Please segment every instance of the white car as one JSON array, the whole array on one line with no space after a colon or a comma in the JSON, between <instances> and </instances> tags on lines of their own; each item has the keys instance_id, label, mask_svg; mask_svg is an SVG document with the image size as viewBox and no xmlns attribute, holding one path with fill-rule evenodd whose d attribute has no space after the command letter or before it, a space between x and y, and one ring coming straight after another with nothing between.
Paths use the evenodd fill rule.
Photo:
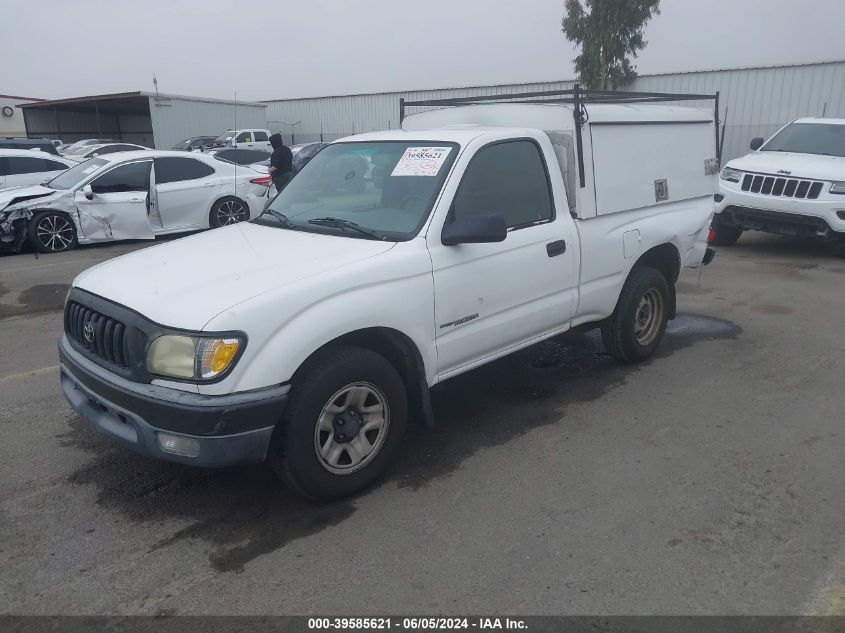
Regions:
<instances>
[{"instance_id":1,"label":"white car","mask_svg":"<svg viewBox=\"0 0 845 633\"><path fill-rule=\"evenodd\" d=\"M257 216L264 207L270 178L260 171L217 160L209 156L173 151L146 150L118 153L91 159L68 170L43 185L0 190L0 250L18 252L26 240L39 252L56 252L70 249L80 244L128 239L152 239L158 235L212 228L243 221Z\"/></svg>"},{"instance_id":2,"label":"white car","mask_svg":"<svg viewBox=\"0 0 845 633\"><path fill-rule=\"evenodd\" d=\"M72 407L95 428L126 447L146 455L188 464L214 466L265 460L298 491L316 498L336 498L356 493L372 483L397 453L408 418L433 422L429 387L527 346L571 330L600 328L607 352L625 363L646 359L657 349L669 320L675 317L675 283L684 268L698 268L714 256L707 246L718 176L714 111L658 105L586 105L581 106L507 104L458 107L407 116L401 129L342 139L320 151L254 221L128 254L85 271L74 280L65 307L65 332L60 344L61 386ZM359 186L369 163L377 174Z\"/></svg>"},{"instance_id":3,"label":"white car","mask_svg":"<svg viewBox=\"0 0 845 633\"><path fill-rule=\"evenodd\" d=\"M151 149L140 145L125 143L106 143L104 144L98 144L82 146L78 147L74 150L64 154L65 158L80 162L96 157L119 152L145 150Z\"/></svg>"},{"instance_id":4,"label":"white car","mask_svg":"<svg viewBox=\"0 0 845 633\"><path fill-rule=\"evenodd\" d=\"M0 149L0 188L37 184L45 182L78 163L62 157L35 150Z\"/></svg>"},{"instance_id":5,"label":"white car","mask_svg":"<svg viewBox=\"0 0 845 633\"><path fill-rule=\"evenodd\" d=\"M272 147L269 141L270 131L266 129L240 129L236 130L228 130L216 138L212 145L218 147L227 147L265 149L272 151Z\"/></svg>"},{"instance_id":6,"label":"white car","mask_svg":"<svg viewBox=\"0 0 845 633\"><path fill-rule=\"evenodd\" d=\"M751 143L752 153L727 163L721 173L717 207L714 222L714 245L730 245L736 242L744 230L755 230L784 235L819 237L845 245L845 119L819 118L801 118L783 127L767 142L757 137Z\"/></svg>"}]
</instances>

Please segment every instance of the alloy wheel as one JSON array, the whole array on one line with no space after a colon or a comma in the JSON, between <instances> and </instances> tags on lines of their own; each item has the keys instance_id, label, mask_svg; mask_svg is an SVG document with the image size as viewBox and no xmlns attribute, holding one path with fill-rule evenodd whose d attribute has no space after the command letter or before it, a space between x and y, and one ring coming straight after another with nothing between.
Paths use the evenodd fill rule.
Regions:
<instances>
[{"instance_id":1,"label":"alloy wheel","mask_svg":"<svg viewBox=\"0 0 845 633\"><path fill-rule=\"evenodd\" d=\"M41 219L36 227L36 233L38 241L46 250L53 251L63 251L72 243L74 231L73 227L68 220L59 215L47 215Z\"/></svg>"},{"instance_id":2,"label":"alloy wheel","mask_svg":"<svg viewBox=\"0 0 845 633\"><path fill-rule=\"evenodd\" d=\"M225 200L218 208L217 213L218 225L224 226L240 222L248 219L248 212L245 206L241 202L234 200Z\"/></svg>"}]
</instances>

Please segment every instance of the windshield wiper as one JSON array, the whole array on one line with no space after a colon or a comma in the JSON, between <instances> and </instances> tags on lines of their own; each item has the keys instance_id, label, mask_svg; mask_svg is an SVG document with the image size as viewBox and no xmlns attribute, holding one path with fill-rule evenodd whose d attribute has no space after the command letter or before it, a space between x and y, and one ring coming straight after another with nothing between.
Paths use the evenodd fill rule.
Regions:
<instances>
[{"instance_id":1,"label":"windshield wiper","mask_svg":"<svg viewBox=\"0 0 845 633\"><path fill-rule=\"evenodd\" d=\"M296 227L294 223L285 215L282 213L270 208L266 208L261 215L267 213L271 215L278 220L281 225L285 228L290 229L295 229Z\"/></svg>"},{"instance_id":2,"label":"windshield wiper","mask_svg":"<svg viewBox=\"0 0 845 633\"><path fill-rule=\"evenodd\" d=\"M378 232L361 226L354 222L348 220L330 217L325 217L308 220L308 224L344 229L350 229L379 240L385 241L388 238Z\"/></svg>"}]
</instances>

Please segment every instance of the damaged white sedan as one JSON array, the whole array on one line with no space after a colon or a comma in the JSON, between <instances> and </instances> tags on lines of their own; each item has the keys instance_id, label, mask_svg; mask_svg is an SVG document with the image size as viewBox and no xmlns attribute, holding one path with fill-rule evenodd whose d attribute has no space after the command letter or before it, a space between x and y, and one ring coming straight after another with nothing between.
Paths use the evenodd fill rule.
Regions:
<instances>
[{"instance_id":1,"label":"damaged white sedan","mask_svg":"<svg viewBox=\"0 0 845 633\"><path fill-rule=\"evenodd\" d=\"M0 189L0 252L19 252L27 241L38 252L61 252L82 244L130 239L151 239L162 235L217 227L251 219L263 210L270 181L269 176L255 169L218 160L210 156L172 151L147 150L120 153L91 159L68 170L42 185Z\"/></svg>"}]
</instances>

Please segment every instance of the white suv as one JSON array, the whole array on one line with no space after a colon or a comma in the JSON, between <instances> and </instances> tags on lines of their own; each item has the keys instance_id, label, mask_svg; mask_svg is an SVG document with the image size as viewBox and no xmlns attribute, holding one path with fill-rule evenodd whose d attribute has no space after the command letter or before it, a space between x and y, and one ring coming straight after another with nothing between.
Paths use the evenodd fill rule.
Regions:
<instances>
[{"instance_id":1,"label":"white suv","mask_svg":"<svg viewBox=\"0 0 845 633\"><path fill-rule=\"evenodd\" d=\"M736 242L744 230L756 230L783 235L812 236L845 243L845 119L817 118L801 118L785 126L766 142L761 138L752 139L751 145L752 153L727 163L721 173L714 228L715 232L714 243L718 245L730 245Z\"/></svg>"}]
</instances>

